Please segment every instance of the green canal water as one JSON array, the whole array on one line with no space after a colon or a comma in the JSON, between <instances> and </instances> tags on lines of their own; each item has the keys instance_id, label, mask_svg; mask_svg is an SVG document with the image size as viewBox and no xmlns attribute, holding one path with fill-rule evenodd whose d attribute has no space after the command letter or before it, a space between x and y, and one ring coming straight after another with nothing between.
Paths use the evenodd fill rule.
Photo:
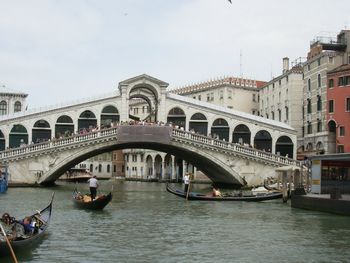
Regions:
<instances>
[{"instance_id":1,"label":"green canal water","mask_svg":"<svg viewBox=\"0 0 350 263\"><path fill-rule=\"evenodd\" d=\"M6 194L0 195L0 213L8 212L17 218L31 214L35 210L45 207L54 191L55 195L51 224L43 241L29 251L16 254L20 262L48 263L53 262L101 263L108 262L295 262L350 262L350 218L348 217L291 208L289 203L283 204L281 200L257 203L239 202L209 202L187 201L166 192L164 184L158 183L125 182L120 181L103 181L100 191L108 192L114 184L113 200L104 210L99 212L74 209L71 199L74 184L59 183L58 187L46 188L10 188ZM79 189L83 192L88 190L87 184L78 184ZM0 257L0 262L12 262L11 258Z\"/></svg>"}]
</instances>

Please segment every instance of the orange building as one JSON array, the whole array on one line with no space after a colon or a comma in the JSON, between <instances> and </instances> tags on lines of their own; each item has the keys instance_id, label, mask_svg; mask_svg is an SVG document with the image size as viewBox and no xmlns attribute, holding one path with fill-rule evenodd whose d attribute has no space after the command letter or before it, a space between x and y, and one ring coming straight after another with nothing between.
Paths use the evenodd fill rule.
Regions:
<instances>
[{"instance_id":1,"label":"orange building","mask_svg":"<svg viewBox=\"0 0 350 263\"><path fill-rule=\"evenodd\" d=\"M327 73L327 81L328 85L327 92L327 118L329 132L333 135L329 137L335 141L336 149L337 153L350 153L350 64L345 64L332 70Z\"/></svg>"}]
</instances>

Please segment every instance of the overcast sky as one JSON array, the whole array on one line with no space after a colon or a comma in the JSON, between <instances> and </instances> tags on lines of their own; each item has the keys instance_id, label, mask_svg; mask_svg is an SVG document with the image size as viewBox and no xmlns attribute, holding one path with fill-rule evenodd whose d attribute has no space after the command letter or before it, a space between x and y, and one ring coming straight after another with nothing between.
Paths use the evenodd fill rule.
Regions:
<instances>
[{"instance_id":1,"label":"overcast sky","mask_svg":"<svg viewBox=\"0 0 350 263\"><path fill-rule=\"evenodd\" d=\"M0 0L0 82L8 88L29 94L28 99L29 108L36 108L100 95L114 91L121 81L145 73L169 83L171 87L177 87L228 75L269 81L272 76L278 76L282 70L282 57L289 57L291 61L299 57L306 57L310 42L317 36L335 36L343 29L350 29L350 0L313 1L249 0L232 0L232 5L226 0L53 0Z\"/></svg>"}]
</instances>

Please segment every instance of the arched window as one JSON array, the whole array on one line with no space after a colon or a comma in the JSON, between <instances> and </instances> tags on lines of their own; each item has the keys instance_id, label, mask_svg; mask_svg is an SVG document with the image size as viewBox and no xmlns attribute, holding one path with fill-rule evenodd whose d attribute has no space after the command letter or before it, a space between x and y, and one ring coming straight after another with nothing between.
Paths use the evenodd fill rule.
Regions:
<instances>
[{"instance_id":1,"label":"arched window","mask_svg":"<svg viewBox=\"0 0 350 263\"><path fill-rule=\"evenodd\" d=\"M7 113L7 102L5 101L1 101L0 104L0 115L6 115Z\"/></svg>"},{"instance_id":2,"label":"arched window","mask_svg":"<svg viewBox=\"0 0 350 263\"><path fill-rule=\"evenodd\" d=\"M22 105L20 101L16 101L14 105L14 112L20 112L22 109Z\"/></svg>"}]
</instances>

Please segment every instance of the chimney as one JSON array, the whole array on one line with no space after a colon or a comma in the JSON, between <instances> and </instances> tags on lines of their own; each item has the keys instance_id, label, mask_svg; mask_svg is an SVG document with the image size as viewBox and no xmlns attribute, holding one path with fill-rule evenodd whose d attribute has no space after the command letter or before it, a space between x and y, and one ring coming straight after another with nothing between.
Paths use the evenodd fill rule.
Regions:
<instances>
[{"instance_id":1,"label":"chimney","mask_svg":"<svg viewBox=\"0 0 350 263\"><path fill-rule=\"evenodd\" d=\"M288 57L284 57L283 60L283 74L289 70L289 58Z\"/></svg>"}]
</instances>

